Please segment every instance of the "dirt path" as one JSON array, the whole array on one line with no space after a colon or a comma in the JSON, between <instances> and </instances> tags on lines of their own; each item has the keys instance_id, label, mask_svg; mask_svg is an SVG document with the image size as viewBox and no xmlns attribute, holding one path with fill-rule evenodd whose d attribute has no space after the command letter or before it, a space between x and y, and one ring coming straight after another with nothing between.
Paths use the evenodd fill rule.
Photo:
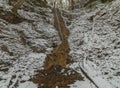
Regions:
<instances>
[{"instance_id":1,"label":"dirt path","mask_svg":"<svg viewBox=\"0 0 120 88\"><path fill-rule=\"evenodd\" d=\"M31 80L35 83L39 84L39 87L42 88L56 88L57 85L60 88L69 88L68 84L72 84L73 83L77 80L83 80L83 77L78 73L72 69L68 68L66 68L67 62L69 59L69 47L68 40L69 32L67 28L59 10L60 9L55 8L54 10L53 8L54 21L54 25L59 34L61 40L61 44L55 48L54 49L51 54L47 55L46 60L44 64L44 70L42 70L38 71L38 74Z\"/></svg>"},{"instance_id":2,"label":"dirt path","mask_svg":"<svg viewBox=\"0 0 120 88\"><path fill-rule=\"evenodd\" d=\"M67 59L69 58L68 54L69 52L69 48L68 39L67 39L69 35L69 32L65 25L65 24L62 17L61 18L61 14L59 10L60 9L54 9L53 13L54 11L54 25L59 34L60 38L62 42L62 43L53 50L53 53L48 55L45 62L44 67L46 69L50 68L52 66L59 65L63 67L65 67L67 63Z\"/></svg>"}]
</instances>

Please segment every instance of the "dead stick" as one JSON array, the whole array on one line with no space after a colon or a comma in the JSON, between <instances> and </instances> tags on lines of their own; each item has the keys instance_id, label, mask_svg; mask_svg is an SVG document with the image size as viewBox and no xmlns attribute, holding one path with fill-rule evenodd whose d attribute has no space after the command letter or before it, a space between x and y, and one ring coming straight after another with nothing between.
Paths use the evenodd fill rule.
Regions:
<instances>
[{"instance_id":1,"label":"dead stick","mask_svg":"<svg viewBox=\"0 0 120 88\"><path fill-rule=\"evenodd\" d=\"M80 66L80 69L82 72L86 77L88 79L98 88L99 88L97 85L87 73L88 72L85 72L83 68Z\"/></svg>"}]
</instances>

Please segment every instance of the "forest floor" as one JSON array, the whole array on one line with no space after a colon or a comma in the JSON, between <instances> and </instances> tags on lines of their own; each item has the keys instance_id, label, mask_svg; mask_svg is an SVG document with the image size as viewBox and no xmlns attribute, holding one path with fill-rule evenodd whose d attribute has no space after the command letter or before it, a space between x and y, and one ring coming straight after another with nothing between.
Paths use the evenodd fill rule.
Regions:
<instances>
[{"instance_id":1,"label":"forest floor","mask_svg":"<svg viewBox=\"0 0 120 88\"><path fill-rule=\"evenodd\" d=\"M67 11L69 10L63 11L61 9L61 16L59 10L54 10L58 13L53 12L50 8L42 9L45 12L44 15L40 15L39 13L26 11L22 9L17 12L21 16L17 17L10 13L7 13L3 15L0 14L0 73L0 88L120 88L120 14L120 1L117 0L107 5L99 4L90 9L85 8L77 9L73 11ZM7 19L10 18L10 20Z\"/></svg>"},{"instance_id":2,"label":"forest floor","mask_svg":"<svg viewBox=\"0 0 120 88\"><path fill-rule=\"evenodd\" d=\"M54 15L54 25L56 29L57 30L61 40L61 44L54 48L51 54L47 55L47 57L45 59L44 66L44 70L38 71L38 73L32 80L33 82L38 83L40 88L56 88L56 85L59 88L69 88L69 86L68 85L73 83L77 80L83 80L83 77L76 71L74 69L66 68L67 64L69 64L70 59L69 56L69 46L68 42L69 32L61 15L61 13L59 9L55 8L54 9L53 13Z\"/></svg>"}]
</instances>

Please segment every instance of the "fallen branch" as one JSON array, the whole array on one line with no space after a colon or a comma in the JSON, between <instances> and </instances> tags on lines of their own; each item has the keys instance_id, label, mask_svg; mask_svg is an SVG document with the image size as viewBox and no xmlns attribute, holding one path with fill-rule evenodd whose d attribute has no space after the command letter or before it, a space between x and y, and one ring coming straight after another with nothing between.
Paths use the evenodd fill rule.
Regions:
<instances>
[{"instance_id":1,"label":"fallen branch","mask_svg":"<svg viewBox=\"0 0 120 88\"><path fill-rule=\"evenodd\" d=\"M87 73L80 65L80 69L86 78L92 82L97 88L100 88L98 86Z\"/></svg>"},{"instance_id":2,"label":"fallen branch","mask_svg":"<svg viewBox=\"0 0 120 88\"><path fill-rule=\"evenodd\" d=\"M84 59L83 64L81 65L80 63L79 66L80 67L81 71L83 73L87 79L89 79L96 86L96 88L113 88L113 86L107 81L104 78L102 78L102 76L99 75L97 75L101 73L91 68L90 64L92 64L90 63L90 64L86 63L86 59ZM83 66L82 66L83 65Z\"/></svg>"},{"instance_id":3,"label":"fallen branch","mask_svg":"<svg viewBox=\"0 0 120 88\"><path fill-rule=\"evenodd\" d=\"M99 87L94 81L83 68L86 63L86 56L83 60L83 65L82 63L83 67L82 68L81 64L79 60L79 66L81 71L86 78L96 86L96 88L100 88Z\"/></svg>"},{"instance_id":4,"label":"fallen branch","mask_svg":"<svg viewBox=\"0 0 120 88\"><path fill-rule=\"evenodd\" d=\"M15 84L17 84L19 75L18 73L16 76L16 78L14 82L9 88L14 88Z\"/></svg>"}]
</instances>

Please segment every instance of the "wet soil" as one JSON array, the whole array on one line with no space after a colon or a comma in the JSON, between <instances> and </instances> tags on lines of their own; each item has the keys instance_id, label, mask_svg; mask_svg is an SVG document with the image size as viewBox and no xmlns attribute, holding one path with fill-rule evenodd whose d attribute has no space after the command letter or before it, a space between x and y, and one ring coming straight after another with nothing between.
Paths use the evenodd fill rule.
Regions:
<instances>
[{"instance_id":1,"label":"wet soil","mask_svg":"<svg viewBox=\"0 0 120 88\"><path fill-rule=\"evenodd\" d=\"M67 64L67 60L69 56L68 57L69 49L68 42L67 41L63 41L58 47L54 49L52 54L47 55L46 60L44 64L44 68L47 69L54 65L59 65L63 67L65 67Z\"/></svg>"},{"instance_id":2,"label":"wet soil","mask_svg":"<svg viewBox=\"0 0 120 88\"><path fill-rule=\"evenodd\" d=\"M37 75L31 80L35 83L39 83L38 86L39 84L39 88L56 88L57 85L58 87L59 88L69 88L68 84L72 84L73 83L77 80L83 80L83 79L80 75L80 74L73 70L68 68L64 68L58 65L54 66L53 66L46 70L42 70L38 71L39 75Z\"/></svg>"},{"instance_id":3,"label":"wet soil","mask_svg":"<svg viewBox=\"0 0 120 88\"><path fill-rule=\"evenodd\" d=\"M51 68L50 67L55 65L59 65L63 67L65 67L67 65L67 61L69 57L68 53L69 55L69 47L68 40L69 32L66 26L65 25L64 21L59 10L60 9L54 9L53 14L54 12L54 25L59 34L59 35L61 39L62 43L53 50L52 54L49 54L46 58L46 59L44 66L45 69Z\"/></svg>"},{"instance_id":4,"label":"wet soil","mask_svg":"<svg viewBox=\"0 0 120 88\"><path fill-rule=\"evenodd\" d=\"M53 9L54 19L54 25L56 29L57 30L62 42L60 45L53 49L52 53L48 55L47 56L44 63L44 70L41 70L37 71L37 75L34 76L32 80L33 82L38 84L39 86L39 88L56 88L57 85L58 87L59 88L69 88L69 86L68 85L73 83L77 80L83 80L83 78L80 74L80 73L77 72L72 69L68 68L66 68L67 63L69 59L69 47L68 40L69 32L67 28L59 10L60 9Z\"/></svg>"}]
</instances>

